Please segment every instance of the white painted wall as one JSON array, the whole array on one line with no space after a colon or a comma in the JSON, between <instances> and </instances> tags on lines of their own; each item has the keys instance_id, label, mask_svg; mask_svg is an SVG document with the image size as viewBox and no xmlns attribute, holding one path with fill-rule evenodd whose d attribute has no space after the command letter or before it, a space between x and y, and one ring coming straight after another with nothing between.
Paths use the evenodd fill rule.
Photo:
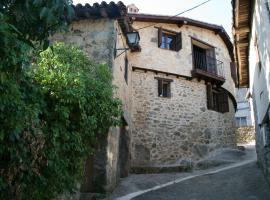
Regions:
<instances>
[{"instance_id":1,"label":"white painted wall","mask_svg":"<svg viewBox=\"0 0 270 200\"><path fill-rule=\"evenodd\" d=\"M245 117L247 120L247 126L250 126L254 125L254 120L252 120L251 115L251 108L250 103L247 98L248 88L238 88L240 89L236 89L236 96L237 106L237 110L235 114L235 116L236 118L241 117Z\"/></svg>"},{"instance_id":2,"label":"white painted wall","mask_svg":"<svg viewBox=\"0 0 270 200\"><path fill-rule=\"evenodd\" d=\"M269 72L270 64L270 14L266 8L266 4L268 0L257 0L255 4L254 13L252 24L252 35L250 43L249 67L250 85L250 89L257 111L255 114L258 119L258 124L261 124L267 112L269 104L270 96L269 90L270 88L270 76ZM256 57L256 49L254 46L257 37L258 51L259 49L259 56L261 63L261 71L259 68Z\"/></svg>"}]
</instances>

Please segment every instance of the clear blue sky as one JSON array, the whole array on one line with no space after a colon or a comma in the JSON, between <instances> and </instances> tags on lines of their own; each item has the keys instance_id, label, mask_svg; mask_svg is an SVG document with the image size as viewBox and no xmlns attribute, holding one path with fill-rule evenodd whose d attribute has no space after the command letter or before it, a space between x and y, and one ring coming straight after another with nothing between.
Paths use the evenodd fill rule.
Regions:
<instances>
[{"instance_id":1,"label":"clear blue sky","mask_svg":"<svg viewBox=\"0 0 270 200\"><path fill-rule=\"evenodd\" d=\"M230 36L231 36L232 13L231 0L211 0L211 1L194 10L188 12L180 16L183 16L219 25L222 25ZM139 12L142 13L158 14L167 15L174 15L199 4L207 0L121 0L126 5L133 3L139 8ZM74 5L75 4L79 3L83 4L88 3L91 5L96 2L101 3L103 0L73 0ZM108 0L107 3L111 2ZM113 1L116 2L118 1Z\"/></svg>"}]
</instances>

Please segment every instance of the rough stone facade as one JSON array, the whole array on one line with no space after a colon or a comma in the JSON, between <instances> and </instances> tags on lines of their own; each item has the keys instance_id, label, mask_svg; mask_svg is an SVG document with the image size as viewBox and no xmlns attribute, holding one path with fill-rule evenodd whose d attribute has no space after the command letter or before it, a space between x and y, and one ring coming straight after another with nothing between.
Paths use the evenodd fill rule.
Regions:
<instances>
[{"instance_id":1,"label":"rough stone facade","mask_svg":"<svg viewBox=\"0 0 270 200\"><path fill-rule=\"evenodd\" d=\"M84 50L89 57L100 63L107 63L111 69L114 78L113 82L117 87L115 95L123 101L123 126L111 128L107 136L93 161L93 186L104 191L111 191L117 183L120 176L127 176L129 167L185 163L195 161L200 159L216 149L226 147L234 147L236 143L234 131L234 110L232 101L229 97L229 112L221 113L207 109L206 86L205 81L195 79L187 80L180 77L168 76L162 73L155 73L136 70L132 71L133 66L141 67L173 73L190 77L192 68L191 36L216 46L216 58L224 62L224 67L226 82L221 86L234 95L233 82L230 73L230 57L226 46L220 37L213 32L205 29L185 25L180 28L175 24L162 24L164 28L176 31L182 31L183 48L178 52L157 48L157 29L153 27L140 30L140 44L142 48L142 52L130 52L114 51L115 49L126 48L126 39L116 20L102 18L93 20L89 19L76 21L71 24L69 33L55 35L52 40L75 44ZM155 77L171 79L171 98L158 97L157 90L158 85ZM146 23L134 22L134 29L150 24ZM82 192L94 192L86 185ZM125 79L125 69L127 75Z\"/></svg>"},{"instance_id":2,"label":"rough stone facade","mask_svg":"<svg viewBox=\"0 0 270 200\"><path fill-rule=\"evenodd\" d=\"M123 106L123 120L126 125L123 127L112 127L109 132L107 138L97 151L93 160L89 160L87 167L93 164L93 169L87 174L92 177L85 177L85 180L82 185L82 192L90 192L111 191L116 185L119 179L120 174L119 157L120 159L119 150L120 141L123 137L119 134L121 133L120 129L125 130L124 132L127 136L127 141L129 137L127 129L130 122L130 91L128 83L130 79L126 82L124 78L125 54L115 57L114 54L115 47L120 48L126 47L124 36L116 20L100 18L101 19L90 19L75 21L70 25L70 30L66 33L60 33L55 35L50 39L53 41L63 42L73 44L79 47L94 61L103 64L107 64L111 68L114 79L112 83L118 87L115 91L115 96L121 99ZM85 169L85 171L89 171L91 169ZM127 73L131 73L129 69Z\"/></svg>"},{"instance_id":3,"label":"rough stone facade","mask_svg":"<svg viewBox=\"0 0 270 200\"><path fill-rule=\"evenodd\" d=\"M190 81L180 78L169 77L165 75L157 75L151 72L135 71L132 76L132 88L133 92L132 97L132 117L134 128L132 131L132 166L149 165L172 164L198 160L205 156L212 151L218 148L231 147L235 147L235 139L233 123L234 123L234 108L230 101L230 112L224 114L213 111L207 109L206 100L206 86L203 81L199 82L196 80ZM154 77L161 77L174 79L171 85L171 90L172 94L171 98L166 98L158 97L157 92L157 81Z\"/></svg>"},{"instance_id":4,"label":"rough stone facade","mask_svg":"<svg viewBox=\"0 0 270 200\"><path fill-rule=\"evenodd\" d=\"M195 162L218 148L231 147L236 147L234 120L235 109L231 100L229 97L229 112L225 113L221 113L207 109L206 85L203 80L192 79L192 81L172 76L168 76L163 73L157 73L136 70L132 72L132 122L133 126L131 136L131 167L176 164ZM158 34L157 27L153 26L148 28L139 30L141 41L142 52L134 53L130 54L130 61L132 66L172 73L191 77L191 70L193 69L191 36L192 37L210 44L215 45L215 50L216 58L224 63L224 72L226 80L222 87L226 89L234 95L234 84L231 76L230 65L231 59L227 48L221 38L213 32L205 29L192 26L185 25L180 28L175 24L169 24L163 23L156 25L164 29L182 33L182 48L179 52L158 48ZM166 98L158 97L158 84L155 77L168 79L172 79L171 86L171 98ZM149 22L144 22L136 21L132 25L138 29L152 24Z\"/></svg>"}]
</instances>

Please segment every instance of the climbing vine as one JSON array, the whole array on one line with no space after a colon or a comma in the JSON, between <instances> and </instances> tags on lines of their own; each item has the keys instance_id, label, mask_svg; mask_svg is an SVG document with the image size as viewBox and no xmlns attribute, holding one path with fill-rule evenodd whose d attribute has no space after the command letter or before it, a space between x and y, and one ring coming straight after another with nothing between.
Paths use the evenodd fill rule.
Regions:
<instances>
[{"instance_id":1,"label":"climbing vine","mask_svg":"<svg viewBox=\"0 0 270 200\"><path fill-rule=\"evenodd\" d=\"M120 113L120 101L113 97L113 90L111 74L107 66L96 64L88 59L84 53L76 47L68 46L60 43L48 48L48 37L57 31L66 29L67 23L72 14L71 2L66 0L24 0L20 1L12 0L5 0L0 2L0 199L51 199L66 191L73 191L80 179L82 172L82 165L84 158L93 152L102 135L106 134L110 126L117 124Z\"/></svg>"}]
</instances>

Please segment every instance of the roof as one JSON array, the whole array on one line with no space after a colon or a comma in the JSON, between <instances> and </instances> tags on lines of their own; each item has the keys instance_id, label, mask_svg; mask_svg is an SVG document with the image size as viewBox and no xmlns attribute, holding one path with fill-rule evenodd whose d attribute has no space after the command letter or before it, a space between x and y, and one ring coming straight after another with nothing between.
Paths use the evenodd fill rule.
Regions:
<instances>
[{"instance_id":1,"label":"roof","mask_svg":"<svg viewBox=\"0 0 270 200\"><path fill-rule=\"evenodd\" d=\"M73 5L75 15L72 20L91 19L106 18L118 20L120 26L124 34L133 30L131 25L133 21L142 21L164 23L169 23L178 24L179 26L186 25L194 26L210 30L214 32L220 36L226 45L232 60L234 59L233 52L233 46L228 35L223 27L218 25L208 23L184 17L174 17L170 16L158 15L127 13L127 8L120 0L118 3L110 2L108 5L104 0L101 4L95 3L91 6L88 4L83 5L81 4Z\"/></svg>"},{"instance_id":2,"label":"roof","mask_svg":"<svg viewBox=\"0 0 270 200\"><path fill-rule=\"evenodd\" d=\"M234 42L234 46L235 60L237 65L238 85L240 87L248 87L249 85L249 40L251 29L251 19L254 1L255 0L232 0L233 14L233 24Z\"/></svg>"},{"instance_id":3,"label":"roof","mask_svg":"<svg viewBox=\"0 0 270 200\"><path fill-rule=\"evenodd\" d=\"M213 24L200 21L184 17L172 16L159 15L145 14L135 14L131 13L133 14L127 14L135 21L150 22L163 23L167 23L178 24L179 28L183 25L188 25L206 29L210 30L214 32L219 35L226 45L230 55L231 59L234 60L233 51L233 46L229 36L223 27L218 25Z\"/></svg>"},{"instance_id":4,"label":"roof","mask_svg":"<svg viewBox=\"0 0 270 200\"><path fill-rule=\"evenodd\" d=\"M127 14L127 9L125 5L120 1L118 3L114 3L113 1L108 4L104 1L99 4L100 3L94 3L92 6L89 4L88 3L83 6L82 4L73 5L73 8L75 12L75 16L73 20L87 19L91 19L104 18L114 19L128 15Z\"/></svg>"},{"instance_id":5,"label":"roof","mask_svg":"<svg viewBox=\"0 0 270 200\"><path fill-rule=\"evenodd\" d=\"M82 4L72 5L75 14L72 20L77 21L85 19L93 19L106 18L114 20L117 20L125 36L127 32L129 32L133 31L133 29L131 25L131 21L127 14L127 8L120 0L117 4L112 1L108 4L104 1L99 4L100 3L94 3L91 7L88 3L83 6Z\"/></svg>"}]
</instances>

